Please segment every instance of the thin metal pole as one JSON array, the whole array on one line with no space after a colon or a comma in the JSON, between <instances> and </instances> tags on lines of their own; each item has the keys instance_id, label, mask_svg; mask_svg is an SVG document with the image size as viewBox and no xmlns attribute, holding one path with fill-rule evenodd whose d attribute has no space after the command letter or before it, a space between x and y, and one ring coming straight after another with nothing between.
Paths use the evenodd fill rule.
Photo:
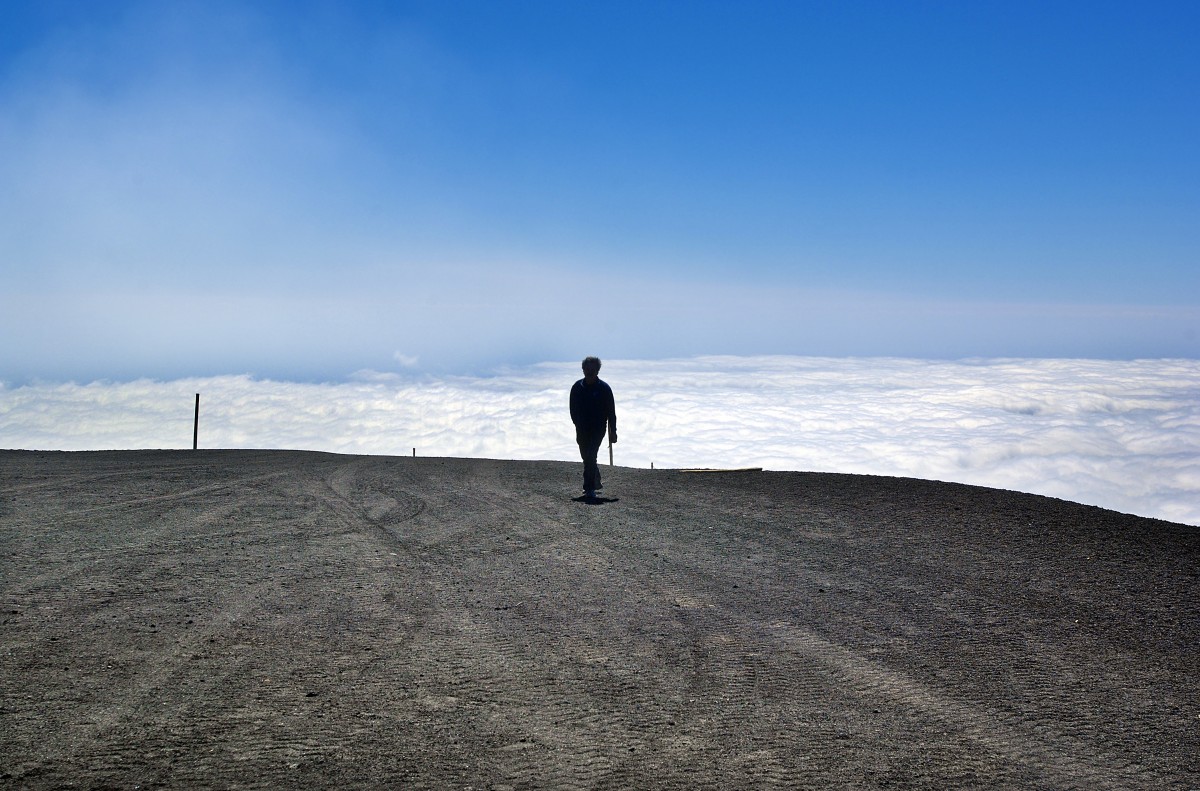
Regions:
<instances>
[{"instance_id":1,"label":"thin metal pole","mask_svg":"<svg viewBox=\"0 0 1200 791\"><path fill-rule=\"evenodd\" d=\"M611 432L609 435L608 442L609 460L610 466L614 466L613 457L613 446Z\"/></svg>"},{"instance_id":2,"label":"thin metal pole","mask_svg":"<svg viewBox=\"0 0 1200 791\"><path fill-rule=\"evenodd\" d=\"M198 428L199 418L200 394L196 392L195 401L194 434L193 435L193 450L198 449Z\"/></svg>"}]
</instances>

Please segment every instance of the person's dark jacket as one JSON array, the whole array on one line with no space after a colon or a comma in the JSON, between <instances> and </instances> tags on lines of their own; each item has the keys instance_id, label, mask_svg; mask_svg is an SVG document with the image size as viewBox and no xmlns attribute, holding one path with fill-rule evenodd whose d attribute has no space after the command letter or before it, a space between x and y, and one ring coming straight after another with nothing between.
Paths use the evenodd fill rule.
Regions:
<instances>
[{"instance_id":1,"label":"person's dark jacket","mask_svg":"<svg viewBox=\"0 0 1200 791\"><path fill-rule=\"evenodd\" d=\"M602 380L597 379L595 384L588 386L583 378L573 385L570 396L570 411L572 420L578 430L596 431L603 430L607 423L610 430L616 430L615 400L610 386Z\"/></svg>"}]
</instances>

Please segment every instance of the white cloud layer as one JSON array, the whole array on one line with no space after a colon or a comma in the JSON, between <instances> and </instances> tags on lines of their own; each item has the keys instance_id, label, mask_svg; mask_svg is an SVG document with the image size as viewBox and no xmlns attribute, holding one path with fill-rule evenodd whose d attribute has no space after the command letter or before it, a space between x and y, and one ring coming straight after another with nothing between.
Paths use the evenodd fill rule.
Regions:
<instances>
[{"instance_id":1,"label":"white cloud layer","mask_svg":"<svg viewBox=\"0 0 1200 791\"><path fill-rule=\"evenodd\" d=\"M1021 359L946 362L891 358L703 357L658 361L608 361L601 374L616 390L620 430L616 463L636 467L740 466L905 476L961 482L1037 493L1200 526L1200 360L1117 361ZM0 385L0 447L69 450L191 447L194 393L201 393L200 447L305 449L374 454L485 457L508 459L578 459L566 407L568 387L580 375L575 362L516 367L488 377L410 376L365 372L346 383L309 384L262 380L244 376L113 383Z\"/></svg>"}]
</instances>

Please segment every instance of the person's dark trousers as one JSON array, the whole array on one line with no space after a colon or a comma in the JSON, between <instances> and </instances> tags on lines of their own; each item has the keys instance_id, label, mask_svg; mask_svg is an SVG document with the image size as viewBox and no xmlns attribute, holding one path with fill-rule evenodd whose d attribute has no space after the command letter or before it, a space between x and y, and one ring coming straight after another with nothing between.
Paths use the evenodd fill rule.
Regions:
<instances>
[{"instance_id":1,"label":"person's dark trousers","mask_svg":"<svg viewBox=\"0 0 1200 791\"><path fill-rule=\"evenodd\" d=\"M577 428L577 441L584 466L584 483L583 487L586 492L593 492L600 487L601 479L599 468L597 462L597 456L607 432L606 425L595 429L587 429Z\"/></svg>"}]
</instances>

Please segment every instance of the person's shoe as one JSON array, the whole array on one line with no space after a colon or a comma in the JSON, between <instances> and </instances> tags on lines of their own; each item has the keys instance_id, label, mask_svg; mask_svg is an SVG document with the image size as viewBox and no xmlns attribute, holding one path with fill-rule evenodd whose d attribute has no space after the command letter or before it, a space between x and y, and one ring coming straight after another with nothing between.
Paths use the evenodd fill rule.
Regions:
<instances>
[{"instance_id":1,"label":"person's shoe","mask_svg":"<svg viewBox=\"0 0 1200 791\"><path fill-rule=\"evenodd\" d=\"M591 490L585 490L584 495L586 499L591 500L596 499L596 495L595 491Z\"/></svg>"}]
</instances>

